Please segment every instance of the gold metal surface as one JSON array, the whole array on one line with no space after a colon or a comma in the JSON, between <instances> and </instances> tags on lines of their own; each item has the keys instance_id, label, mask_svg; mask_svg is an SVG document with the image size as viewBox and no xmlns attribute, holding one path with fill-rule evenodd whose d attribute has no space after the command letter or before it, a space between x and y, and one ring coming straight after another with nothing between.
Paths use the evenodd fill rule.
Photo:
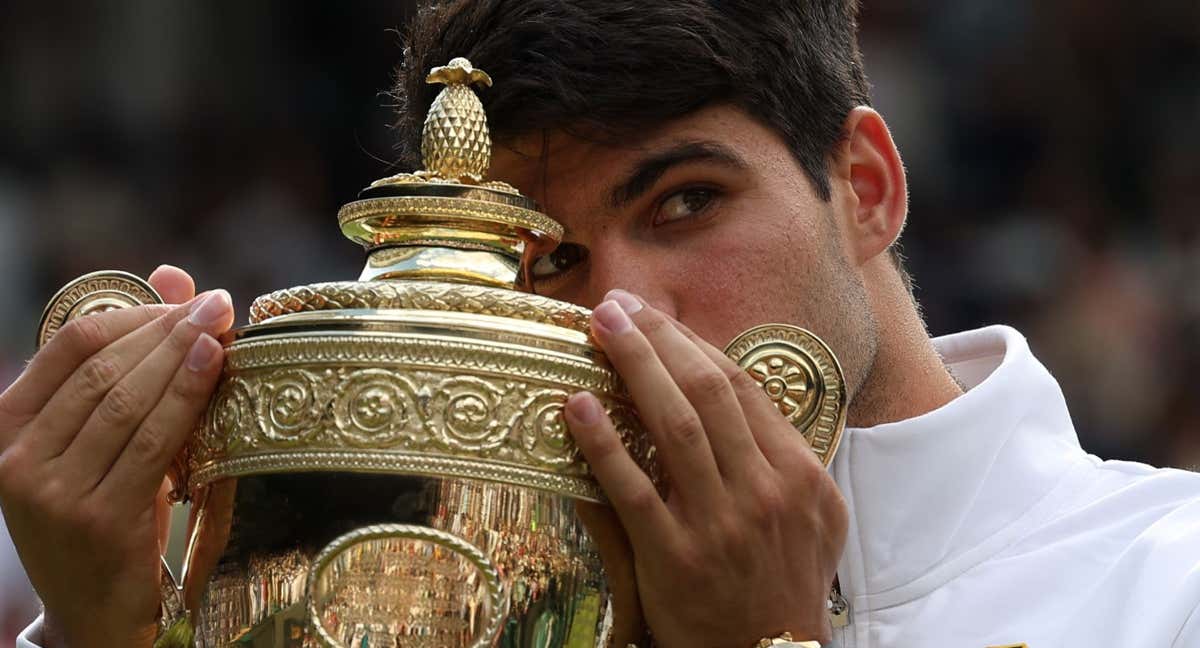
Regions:
<instances>
[{"instance_id":1,"label":"gold metal surface","mask_svg":"<svg viewBox=\"0 0 1200 648\"><path fill-rule=\"evenodd\" d=\"M160 561L160 599L159 635L154 644L154 648L187 648L192 645L194 633L190 621L184 614L185 608L181 591L164 557Z\"/></svg>"},{"instance_id":2,"label":"gold metal surface","mask_svg":"<svg viewBox=\"0 0 1200 648\"><path fill-rule=\"evenodd\" d=\"M835 454L845 426L847 398L840 364L827 345L817 336L802 328L784 324L766 324L744 331L727 345L725 353L751 375L762 387L773 403L802 434L824 465L828 466Z\"/></svg>"},{"instance_id":3,"label":"gold metal surface","mask_svg":"<svg viewBox=\"0 0 1200 648\"><path fill-rule=\"evenodd\" d=\"M318 639L330 648L343 648L368 644L396 645L402 640L429 646L461 645L482 648L489 646L500 633L509 604L498 568L479 548L451 533L419 525L383 524L358 528L332 541L315 559L307 578L309 622Z\"/></svg>"},{"instance_id":4,"label":"gold metal surface","mask_svg":"<svg viewBox=\"0 0 1200 648\"><path fill-rule=\"evenodd\" d=\"M221 558L200 577L210 580L202 599L196 603L198 646L209 647L235 645L256 648L291 646L454 646L499 645L523 648L606 646L610 637L625 642L643 639L638 619L614 618L597 547L576 514L574 501L540 490L473 480L407 477L400 475L361 476L331 474L252 476L238 481L233 509L217 516L236 520ZM308 518L312 524L296 528L288 543L268 539L286 537L273 521ZM312 492L327 493L320 501L302 496Z\"/></svg>"},{"instance_id":5,"label":"gold metal surface","mask_svg":"<svg viewBox=\"0 0 1200 648\"><path fill-rule=\"evenodd\" d=\"M440 83L446 86L437 96L428 111L424 125L421 150L426 169L443 178L469 178L479 183L490 166L491 142L486 115L479 99L469 87L476 83L491 87L493 81L485 72L474 68L467 59L459 57L451 60L448 65L433 69L427 77L426 83Z\"/></svg>"},{"instance_id":6,"label":"gold metal surface","mask_svg":"<svg viewBox=\"0 0 1200 648\"><path fill-rule=\"evenodd\" d=\"M124 271L108 270L90 273L77 278L64 286L50 299L42 314L38 329L36 347L40 348L63 326L69 321L89 314L138 305L163 303L162 297L148 283L135 275Z\"/></svg>"},{"instance_id":7,"label":"gold metal surface","mask_svg":"<svg viewBox=\"0 0 1200 648\"><path fill-rule=\"evenodd\" d=\"M250 307L249 323L256 324L273 317L297 312L347 309L408 309L432 311L467 312L541 323L577 331L586 334L590 331L590 311L576 305L548 298L489 287L421 281L344 281L313 284L279 290L257 298Z\"/></svg>"},{"instance_id":8,"label":"gold metal surface","mask_svg":"<svg viewBox=\"0 0 1200 648\"><path fill-rule=\"evenodd\" d=\"M589 390L603 402L631 456L653 479L660 479L655 455L620 380L588 337L590 310L528 293L528 267L562 238L563 228L508 184L485 179L491 146L484 113L469 84L491 81L462 58L430 73L429 82L445 83L427 118L422 147L425 169L376 181L338 213L339 227L369 253L360 281L321 283L278 290L254 301L249 324L224 337L226 363L214 397L172 474L176 494L193 500L182 593L165 602L164 628L193 628L200 647L292 648L393 646L544 648L644 644L644 629L636 605L614 606L613 600L637 601L631 564L602 564L593 536L576 510L605 500L562 420L563 405L572 393ZM749 372L828 464L845 423L846 396L838 363L824 343L801 328L770 324L745 332L726 351ZM67 286L50 302L38 334L41 343L72 316L161 299L145 283L125 273L93 273ZM608 569L618 569L627 592L611 593Z\"/></svg>"},{"instance_id":9,"label":"gold metal surface","mask_svg":"<svg viewBox=\"0 0 1200 648\"><path fill-rule=\"evenodd\" d=\"M517 195L508 195L476 187L451 187L435 185L405 185L410 193L397 197L382 197L351 202L341 208L338 214L339 226L348 238L369 247L385 244L399 244L426 237L425 228L449 222L463 228L484 227L486 231L503 232L510 227L538 232L556 241L561 240L564 230L560 224L534 209L534 203ZM452 190L459 196L428 195L435 191L444 195Z\"/></svg>"},{"instance_id":10,"label":"gold metal surface","mask_svg":"<svg viewBox=\"0 0 1200 648\"><path fill-rule=\"evenodd\" d=\"M647 470L655 473L653 450L639 430L638 420L613 371L594 361L594 352L581 333L529 322L512 328L512 321L489 316L395 311L386 322L389 332L340 331L298 332L289 329L239 340L227 348L225 375L189 453L192 490L223 477L262 472L331 470L335 469L471 477L535 487L591 501L603 501L599 491L562 421L561 409L572 392L587 390L596 394L612 416L632 455ZM320 313L285 316L317 318ZM285 317L268 323L279 327Z\"/></svg>"}]
</instances>

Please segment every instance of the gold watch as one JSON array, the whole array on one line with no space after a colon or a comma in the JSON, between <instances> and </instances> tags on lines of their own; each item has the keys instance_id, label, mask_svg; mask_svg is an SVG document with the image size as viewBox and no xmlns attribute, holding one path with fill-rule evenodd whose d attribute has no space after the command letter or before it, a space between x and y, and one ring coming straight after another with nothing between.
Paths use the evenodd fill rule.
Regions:
<instances>
[{"instance_id":1,"label":"gold watch","mask_svg":"<svg viewBox=\"0 0 1200 648\"><path fill-rule=\"evenodd\" d=\"M773 646L784 644L792 644L804 648L821 648L820 642L814 641L795 641L790 632L784 632L774 637L766 637L760 640L755 644L755 648L769 648Z\"/></svg>"}]
</instances>

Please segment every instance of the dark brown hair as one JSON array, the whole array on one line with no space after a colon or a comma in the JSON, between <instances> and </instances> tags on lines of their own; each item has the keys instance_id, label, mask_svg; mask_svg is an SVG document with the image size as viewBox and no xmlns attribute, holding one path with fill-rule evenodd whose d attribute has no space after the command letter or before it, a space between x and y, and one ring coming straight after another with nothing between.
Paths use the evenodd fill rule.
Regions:
<instances>
[{"instance_id":1,"label":"dark brown hair","mask_svg":"<svg viewBox=\"0 0 1200 648\"><path fill-rule=\"evenodd\" d=\"M423 82L428 70L463 55L492 76L497 85L479 91L496 142L532 133L559 130L587 136L627 134L658 125L714 103L734 104L782 136L824 201L830 198L828 157L842 138L843 121L854 106L869 103L868 87L857 43L857 0L463 0L430 4L419 10L411 24L395 94L400 105L398 131L403 165L419 167L419 141L424 116L438 89Z\"/></svg>"}]
</instances>

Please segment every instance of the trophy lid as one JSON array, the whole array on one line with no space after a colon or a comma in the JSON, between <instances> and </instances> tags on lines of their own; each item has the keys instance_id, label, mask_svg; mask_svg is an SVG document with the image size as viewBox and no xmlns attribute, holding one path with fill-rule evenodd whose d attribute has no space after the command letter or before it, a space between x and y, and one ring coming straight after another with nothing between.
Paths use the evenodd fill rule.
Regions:
<instances>
[{"instance_id":1,"label":"trophy lid","mask_svg":"<svg viewBox=\"0 0 1200 648\"><path fill-rule=\"evenodd\" d=\"M510 288L528 288L528 262L556 247L564 232L561 225L541 212L533 201L505 182L486 180L491 154L491 140L483 105L470 86L477 84L491 86L491 78L464 58L454 58L448 65L432 69L426 81L445 85L431 105L424 124L421 148L424 169L411 173L401 173L375 181L360 193L360 199L344 206L337 215L343 234L367 248L370 257L360 279L427 279Z\"/></svg>"},{"instance_id":2,"label":"trophy lid","mask_svg":"<svg viewBox=\"0 0 1200 648\"><path fill-rule=\"evenodd\" d=\"M493 84L489 75L461 57L431 71L426 82L445 84L426 114L421 147L424 169L377 179L338 212L338 223L344 235L367 249L368 258L359 280L321 283L283 289L258 297L250 308L250 324L296 312L347 309L412 309L479 313L556 326L588 334L589 309L531 294L514 295L513 290L531 291L528 268L536 258L552 250L562 240L563 227L539 210L538 204L507 183L485 178L490 165L491 141L484 109L472 86Z\"/></svg>"}]
</instances>

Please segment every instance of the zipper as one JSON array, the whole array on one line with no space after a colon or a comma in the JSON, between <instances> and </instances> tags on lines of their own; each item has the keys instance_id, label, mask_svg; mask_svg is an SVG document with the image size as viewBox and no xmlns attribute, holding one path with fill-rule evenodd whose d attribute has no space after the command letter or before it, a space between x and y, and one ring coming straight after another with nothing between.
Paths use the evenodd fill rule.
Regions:
<instances>
[{"instance_id":1,"label":"zipper","mask_svg":"<svg viewBox=\"0 0 1200 648\"><path fill-rule=\"evenodd\" d=\"M833 646L837 648L850 648L849 638L852 634L848 628L850 624L851 612L849 604L841 592L840 583L836 575L827 602L827 608L832 628L834 640Z\"/></svg>"}]
</instances>

